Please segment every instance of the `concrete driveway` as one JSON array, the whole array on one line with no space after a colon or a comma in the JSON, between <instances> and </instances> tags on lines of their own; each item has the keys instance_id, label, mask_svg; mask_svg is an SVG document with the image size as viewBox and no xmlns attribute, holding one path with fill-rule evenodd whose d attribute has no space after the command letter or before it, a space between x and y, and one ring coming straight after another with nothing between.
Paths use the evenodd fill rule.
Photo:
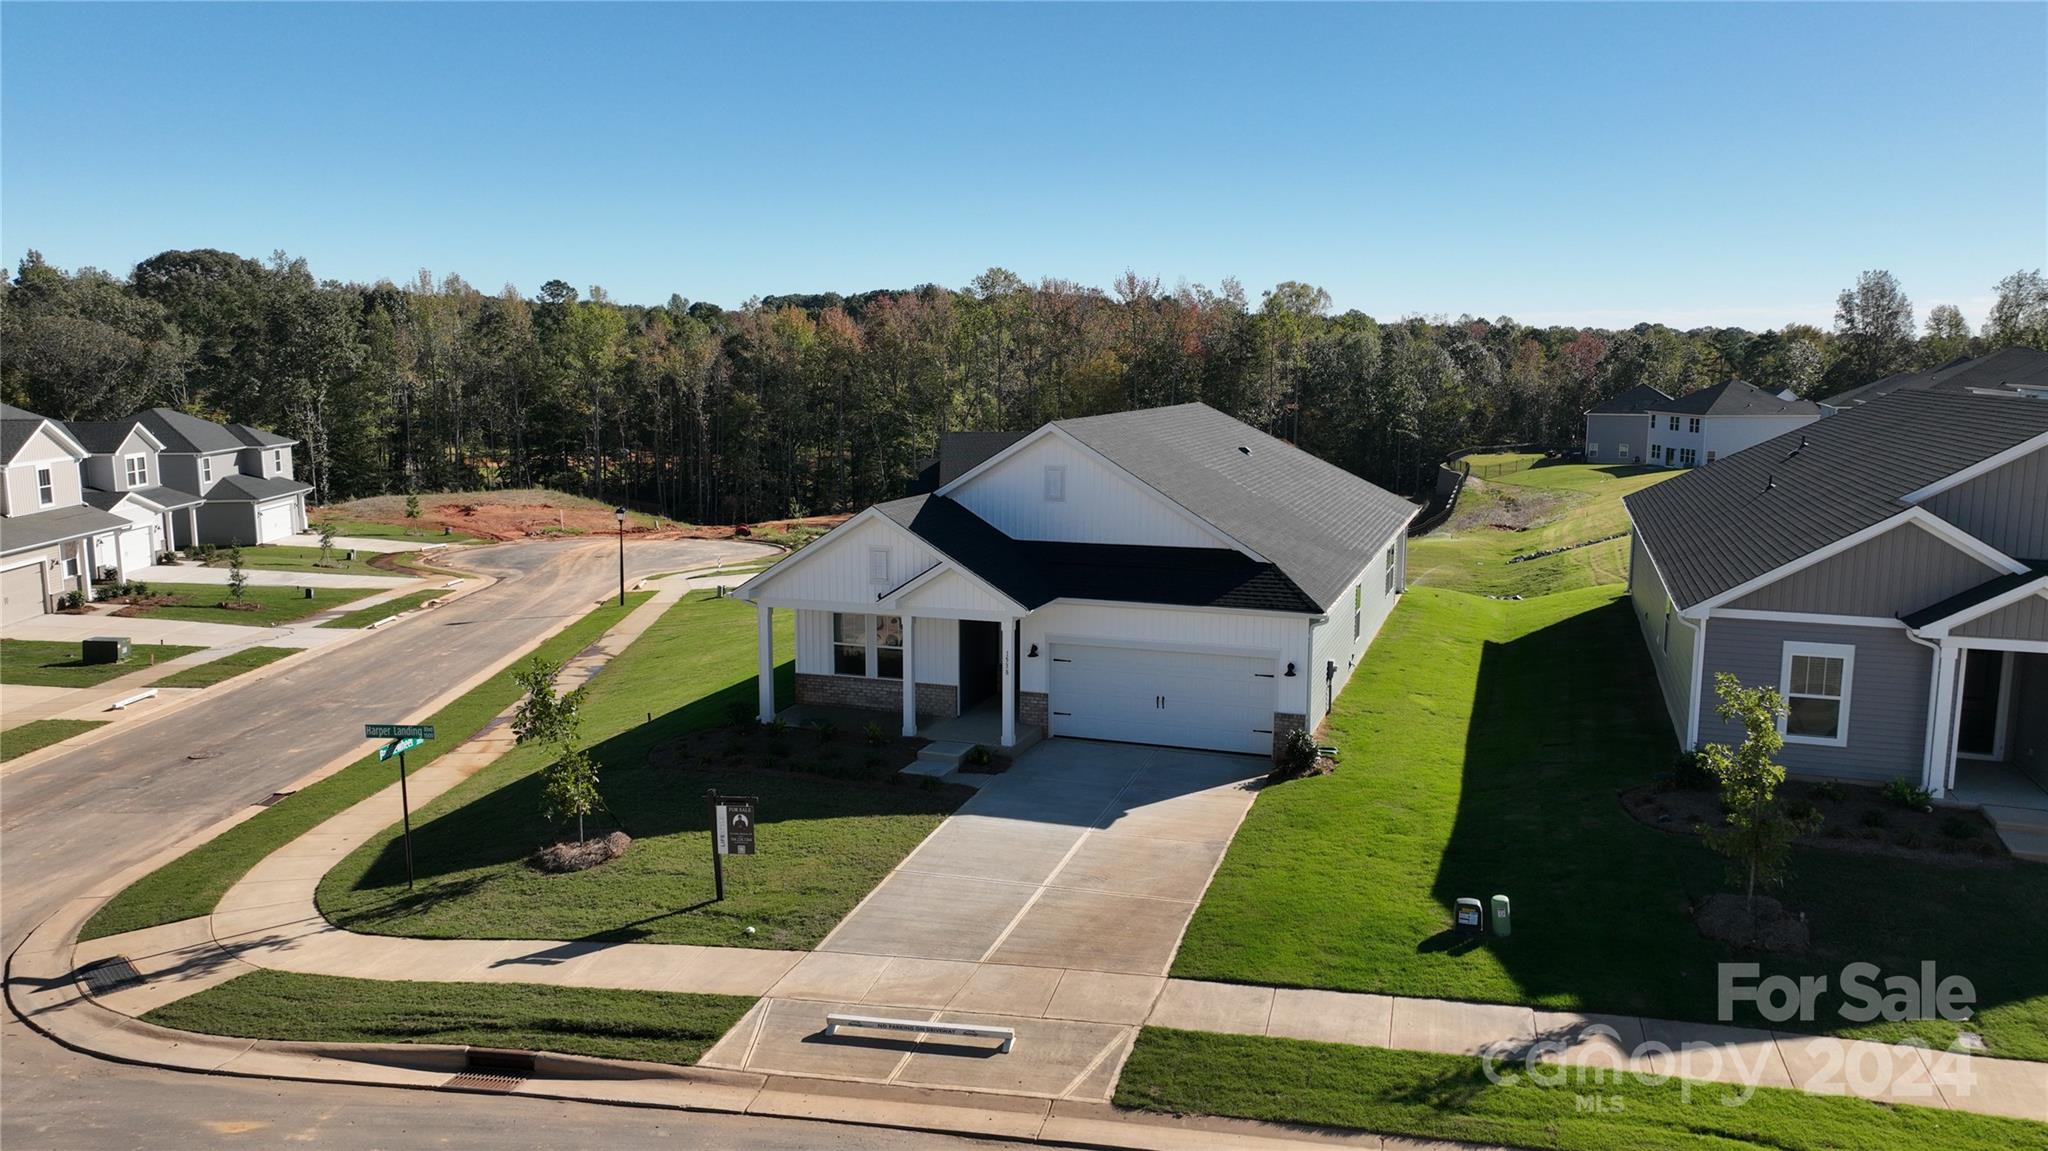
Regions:
<instances>
[{"instance_id":1,"label":"concrete driveway","mask_svg":"<svg viewBox=\"0 0 2048 1151\"><path fill-rule=\"evenodd\" d=\"M1051 740L1030 750L927 838L707 1056L705 1063L757 1071L1073 1098L1106 1099L1133 1033L1157 1001L1182 934L1269 766L1251 757L1071 740ZM824 1015L845 1010L907 1018L988 1022L1016 1028L1019 1042L1009 1055L974 1040L854 1033L823 1037Z\"/></svg>"}]
</instances>

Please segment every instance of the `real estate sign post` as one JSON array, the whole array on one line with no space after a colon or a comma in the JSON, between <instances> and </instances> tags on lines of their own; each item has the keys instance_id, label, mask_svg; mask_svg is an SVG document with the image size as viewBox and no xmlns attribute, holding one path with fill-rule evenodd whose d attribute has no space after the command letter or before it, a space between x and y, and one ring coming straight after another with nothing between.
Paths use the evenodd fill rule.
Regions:
<instances>
[{"instance_id":1,"label":"real estate sign post","mask_svg":"<svg viewBox=\"0 0 2048 1151\"><path fill-rule=\"evenodd\" d=\"M404 848L409 892L414 886L414 872L408 796L404 753L435 737L435 731L432 725L365 724L365 738L380 738L394 741L379 749L379 762L386 761L394 756L398 759L404 836Z\"/></svg>"},{"instance_id":2,"label":"real estate sign post","mask_svg":"<svg viewBox=\"0 0 2048 1151\"><path fill-rule=\"evenodd\" d=\"M715 898L722 901L724 893L722 856L726 854L751 855L755 853L754 814L755 797L720 797L714 788L706 792L711 809L713 842L712 846Z\"/></svg>"}]
</instances>

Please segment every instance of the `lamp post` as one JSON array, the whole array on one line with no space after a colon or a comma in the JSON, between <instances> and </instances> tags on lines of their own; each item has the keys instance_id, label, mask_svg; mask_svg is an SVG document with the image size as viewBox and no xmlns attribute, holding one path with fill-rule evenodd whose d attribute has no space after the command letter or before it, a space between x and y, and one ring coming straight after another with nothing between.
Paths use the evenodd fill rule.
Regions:
<instances>
[{"instance_id":1,"label":"lamp post","mask_svg":"<svg viewBox=\"0 0 2048 1151\"><path fill-rule=\"evenodd\" d=\"M624 543L624 531L627 513L623 506L618 506L615 511L615 515L618 527L619 553L619 606L625 606L626 599Z\"/></svg>"}]
</instances>

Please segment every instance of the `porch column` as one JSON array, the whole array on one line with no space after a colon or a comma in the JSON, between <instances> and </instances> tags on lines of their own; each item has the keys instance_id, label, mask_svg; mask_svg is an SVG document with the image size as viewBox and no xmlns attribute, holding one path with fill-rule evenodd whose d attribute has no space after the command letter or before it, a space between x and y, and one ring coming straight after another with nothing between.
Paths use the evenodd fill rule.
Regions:
<instances>
[{"instance_id":1,"label":"porch column","mask_svg":"<svg viewBox=\"0 0 2048 1151\"><path fill-rule=\"evenodd\" d=\"M764 603L758 603L757 610L758 698L760 723L771 723L775 715L773 634L773 608Z\"/></svg>"},{"instance_id":2,"label":"porch column","mask_svg":"<svg viewBox=\"0 0 2048 1151\"><path fill-rule=\"evenodd\" d=\"M913 616L906 614L901 617L902 641L902 736L909 738L917 736L916 686L913 655L914 651Z\"/></svg>"},{"instance_id":3,"label":"porch column","mask_svg":"<svg viewBox=\"0 0 2048 1151\"><path fill-rule=\"evenodd\" d=\"M188 526L190 537L190 546L196 547L199 543L198 535L197 504L189 506L187 510Z\"/></svg>"},{"instance_id":4,"label":"porch column","mask_svg":"<svg viewBox=\"0 0 2048 1151\"><path fill-rule=\"evenodd\" d=\"M1016 689L1017 685L1016 632L1018 621L1014 619L1005 619L1002 625L1001 673L1001 745L1006 748L1015 747Z\"/></svg>"},{"instance_id":5,"label":"porch column","mask_svg":"<svg viewBox=\"0 0 2048 1151\"><path fill-rule=\"evenodd\" d=\"M1936 660L1935 673L1936 678L1934 710L1929 719L1932 728L1929 746L1929 761L1925 769L1924 787L1938 797L1945 793L1956 740L1954 717L1958 674L1961 650L1943 640Z\"/></svg>"},{"instance_id":6,"label":"porch column","mask_svg":"<svg viewBox=\"0 0 2048 1151\"><path fill-rule=\"evenodd\" d=\"M82 594L83 599L88 602L94 600L93 580L96 573L96 550L93 545L93 537L87 536L81 540L82 563L78 589Z\"/></svg>"}]
</instances>

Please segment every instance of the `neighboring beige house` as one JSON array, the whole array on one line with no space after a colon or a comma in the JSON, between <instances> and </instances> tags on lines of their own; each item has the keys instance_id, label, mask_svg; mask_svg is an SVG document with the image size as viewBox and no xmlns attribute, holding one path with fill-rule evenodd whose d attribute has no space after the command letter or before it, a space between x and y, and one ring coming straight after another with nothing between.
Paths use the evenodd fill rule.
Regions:
<instances>
[{"instance_id":1,"label":"neighboring beige house","mask_svg":"<svg viewBox=\"0 0 2048 1151\"><path fill-rule=\"evenodd\" d=\"M47 613L66 592L77 591L90 599L92 574L104 560L94 545L94 536L126 529L128 521L86 503L80 465L91 454L61 423L11 406L0 404L0 464L4 464L4 484L0 484L0 624L10 624Z\"/></svg>"}]
</instances>

